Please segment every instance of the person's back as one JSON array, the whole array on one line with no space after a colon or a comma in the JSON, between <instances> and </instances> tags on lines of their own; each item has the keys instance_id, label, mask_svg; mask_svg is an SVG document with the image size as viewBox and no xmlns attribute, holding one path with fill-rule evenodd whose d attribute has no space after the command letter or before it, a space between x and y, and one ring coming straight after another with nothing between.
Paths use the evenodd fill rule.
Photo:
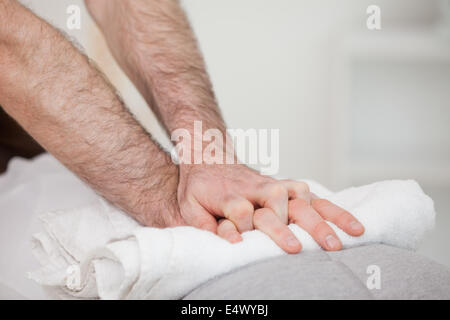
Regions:
<instances>
[{"instance_id":1,"label":"person's back","mask_svg":"<svg viewBox=\"0 0 450 320\"><path fill-rule=\"evenodd\" d=\"M8 163L10 159L16 156L27 158L32 158L46 151L14 120L0 107L0 174L4 172L7 168Z\"/></svg>"}]
</instances>

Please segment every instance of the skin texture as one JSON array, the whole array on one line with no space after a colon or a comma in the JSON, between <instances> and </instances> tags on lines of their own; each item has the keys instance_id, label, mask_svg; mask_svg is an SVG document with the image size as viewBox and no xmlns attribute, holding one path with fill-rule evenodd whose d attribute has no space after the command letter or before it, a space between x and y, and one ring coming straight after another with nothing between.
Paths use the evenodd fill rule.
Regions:
<instances>
[{"instance_id":1,"label":"skin texture","mask_svg":"<svg viewBox=\"0 0 450 320\"><path fill-rule=\"evenodd\" d=\"M213 128L221 131L226 136L225 126L218 107L203 59L188 21L178 2L174 0L85 0L87 7L105 36L110 49L118 63L140 91L169 134L179 128L187 129L195 140L194 121L202 121L203 130ZM292 253L300 251L301 246L287 226L289 220L305 227L326 250L339 250L342 245L331 228L326 224L323 218L338 220L344 230L355 236L362 234L365 229L349 213L330 203L324 205L319 201L311 201L312 197L306 183L291 181L279 181L263 176L242 164L226 165L201 163L195 164L180 164L180 175L177 196L182 218L190 225L215 232L232 242L241 240L240 233L257 228L266 233L286 251ZM348 227L352 220L354 228ZM193 148L192 154L199 151Z\"/></svg>"}]
</instances>

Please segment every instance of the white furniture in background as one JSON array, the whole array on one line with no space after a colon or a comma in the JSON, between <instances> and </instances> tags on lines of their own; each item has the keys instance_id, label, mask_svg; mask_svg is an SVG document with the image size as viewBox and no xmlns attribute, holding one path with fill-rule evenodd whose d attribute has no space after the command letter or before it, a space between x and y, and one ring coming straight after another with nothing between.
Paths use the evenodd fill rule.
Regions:
<instances>
[{"instance_id":1,"label":"white furniture in background","mask_svg":"<svg viewBox=\"0 0 450 320\"><path fill-rule=\"evenodd\" d=\"M333 136L332 168L334 187L341 188L353 185L360 185L384 179L415 179L420 183L426 193L434 200L437 214L435 230L427 236L419 252L443 264L450 266L450 258L447 239L450 228L450 34L450 27L444 23L434 29L401 31L385 33L367 32L347 36L340 44L332 65L332 93L331 97Z\"/></svg>"},{"instance_id":2,"label":"white furniture in background","mask_svg":"<svg viewBox=\"0 0 450 320\"><path fill-rule=\"evenodd\" d=\"M450 41L432 30L380 33L368 31L361 34L353 34L344 39L333 64L333 137L334 143L333 162L336 185L360 184L387 178L413 178L425 184L441 186L450 186Z\"/></svg>"}]
</instances>

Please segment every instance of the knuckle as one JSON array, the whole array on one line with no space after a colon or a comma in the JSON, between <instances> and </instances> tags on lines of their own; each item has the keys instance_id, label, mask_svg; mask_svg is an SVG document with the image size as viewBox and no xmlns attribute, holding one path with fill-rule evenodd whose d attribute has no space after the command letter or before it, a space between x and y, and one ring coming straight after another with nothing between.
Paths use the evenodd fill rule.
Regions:
<instances>
[{"instance_id":1,"label":"knuckle","mask_svg":"<svg viewBox=\"0 0 450 320\"><path fill-rule=\"evenodd\" d=\"M300 198L295 199L291 200L289 202L290 211L296 211L304 209L308 207L310 207L309 206L308 202L304 199Z\"/></svg>"},{"instance_id":2,"label":"knuckle","mask_svg":"<svg viewBox=\"0 0 450 320\"><path fill-rule=\"evenodd\" d=\"M234 217L239 219L244 218L253 213L254 209L253 205L249 202L244 200L240 200L238 201L230 201L228 204L228 211L230 216Z\"/></svg>"},{"instance_id":3,"label":"knuckle","mask_svg":"<svg viewBox=\"0 0 450 320\"><path fill-rule=\"evenodd\" d=\"M289 217L290 222L296 223L301 221L304 216L305 211L309 206L309 205L306 200L302 199L295 199L289 201L288 209Z\"/></svg>"},{"instance_id":4,"label":"knuckle","mask_svg":"<svg viewBox=\"0 0 450 320\"><path fill-rule=\"evenodd\" d=\"M272 183L269 188L270 188L269 190L272 196L277 198L281 198L289 196L288 195L288 191L286 187L281 184L277 183Z\"/></svg>"},{"instance_id":5,"label":"knuckle","mask_svg":"<svg viewBox=\"0 0 450 320\"><path fill-rule=\"evenodd\" d=\"M310 189L307 183L303 182L297 182L296 185L298 189L299 192L304 193L309 193L310 191Z\"/></svg>"}]
</instances>

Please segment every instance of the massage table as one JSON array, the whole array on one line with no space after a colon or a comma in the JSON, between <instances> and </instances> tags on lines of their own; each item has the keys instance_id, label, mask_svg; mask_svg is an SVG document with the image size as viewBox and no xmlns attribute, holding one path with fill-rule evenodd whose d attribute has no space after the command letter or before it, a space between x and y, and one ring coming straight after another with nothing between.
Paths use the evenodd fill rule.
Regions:
<instances>
[{"instance_id":1,"label":"massage table","mask_svg":"<svg viewBox=\"0 0 450 320\"><path fill-rule=\"evenodd\" d=\"M370 299L450 299L450 269L409 250L375 243L336 252L328 252L321 250L307 251L294 255L286 255L258 261L213 278L203 283L184 296L183 299ZM30 179L35 169L30 166L30 161L22 159L13 160L16 174L0 176L0 299L51 299L45 289L27 277L27 272L40 267L31 252L30 237L42 228L38 218L39 213L56 208L62 209L80 206L90 199L97 197L89 188L81 189L77 184L77 193L70 193L72 185L78 183L70 176L54 176L54 162L41 157L39 171L46 179ZM36 197L36 193L46 194L51 191L51 206ZM379 281L377 285L373 285L372 280L375 275ZM53 188L55 183L66 187Z\"/></svg>"},{"instance_id":2,"label":"massage table","mask_svg":"<svg viewBox=\"0 0 450 320\"><path fill-rule=\"evenodd\" d=\"M410 251L379 244L375 244L334 252L314 251L264 260L241 268L206 282L186 295L183 299L190 300L200 300L217 299L221 300L284 299L450 299L450 272L448 268ZM46 299L45 293L35 295L26 293L22 294L16 290L26 291L26 287L15 289L0 283L0 299ZM368 289L367 282L371 274L367 272L367 268L372 265L380 267L380 287Z\"/></svg>"}]
</instances>

